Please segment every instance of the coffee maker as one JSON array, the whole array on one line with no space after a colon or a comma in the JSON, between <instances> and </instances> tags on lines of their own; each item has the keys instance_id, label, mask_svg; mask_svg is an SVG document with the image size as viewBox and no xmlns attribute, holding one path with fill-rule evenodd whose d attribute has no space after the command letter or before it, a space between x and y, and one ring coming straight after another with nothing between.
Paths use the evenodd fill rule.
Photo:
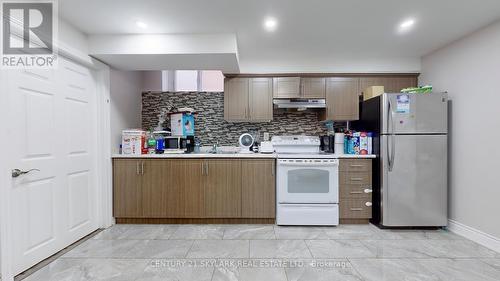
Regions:
<instances>
[{"instance_id":1,"label":"coffee maker","mask_svg":"<svg viewBox=\"0 0 500 281\"><path fill-rule=\"evenodd\" d=\"M324 136L320 136L320 148L322 152L329 153L334 153L334 148L335 142L334 135L322 135Z\"/></svg>"}]
</instances>

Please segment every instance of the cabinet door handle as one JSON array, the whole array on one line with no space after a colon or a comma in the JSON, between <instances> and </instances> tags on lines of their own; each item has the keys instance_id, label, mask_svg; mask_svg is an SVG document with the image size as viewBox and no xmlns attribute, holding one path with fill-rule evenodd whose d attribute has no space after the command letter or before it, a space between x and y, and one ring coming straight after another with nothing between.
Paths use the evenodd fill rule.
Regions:
<instances>
[{"instance_id":1,"label":"cabinet door handle","mask_svg":"<svg viewBox=\"0 0 500 281\"><path fill-rule=\"evenodd\" d=\"M271 173L274 178L275 174L275 164L274 161L272 165L272 169Z\"/></svg>"},{"instance_id":2,"label":"cabinet door handle","mask_svg":"<svg viewBox=\"0 0 500 281\"><path fill-rule=\"evenodd\" d=\"M355 178L351 177L351 179L350 177L351 181L361 181L364 179L362 178L358 178L360 177Z\"/></svg>"},{"instance_id":3,"label":"cabinet door handle","mask_svg":"<svg viewBox=\"0 0 500 281\"><path fill-rule=\"evenodd\" d=\"M209 173L209 165L207 161L206 163L206 174L208 177Z\"/></svg>"},{"instance_id":4,"label":"cabinet door handle","mask_svg":"<svg viewBox=\"0 0 500 281\"><path fill-rule=\"evenodd\" d=\"M363 211L363 208L350 208L351 211Z\"/></svg>"},{"instance_id":5,"label":"cabinet door handle","mask_svg":"<svg viewBox=\"0 0 500 281\"><path fill-rule=\"evenodd\" d=\"M141 162L141 175L144 175L144 162Z\"/></svg>"},{"instance_id":6,"label":"cabinet door handle","mask_svg":"<svg viewBox=\"0 0 500 281\"><path fill-rule=\"evenodd\" d=\"M136 162L136 175L139 175L139 162Z\"/></svg>"},{"instance_id":7,"label":"cabinet door handle","mask_svg":"<svg viewBox=\"0 0 500 281\"><path fill-rule=\"evenodd\" d=\"M200 166L201 168L201 175L204 175L204 163L202 162Z\"/></svg>"}]
</instances>

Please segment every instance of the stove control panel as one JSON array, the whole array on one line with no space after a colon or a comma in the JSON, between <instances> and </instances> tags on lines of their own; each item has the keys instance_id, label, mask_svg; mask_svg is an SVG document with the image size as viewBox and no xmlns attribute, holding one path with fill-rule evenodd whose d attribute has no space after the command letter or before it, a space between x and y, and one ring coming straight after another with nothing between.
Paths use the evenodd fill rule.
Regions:
<instances>
[{"instance_id":1,"label":"stove control panel","mask_svg":"<svg viewBox=\"0 0 500 281\"><path fill-rule=\"evenodd\" d=\"M293 166L300 165L307 166L312 165L310 166L318 165L322 165L320 166L326 165L331 166L335 166L339 164L339 160L337 159L278 159L278 165L295 165Z\"/></svg>"}]
</instances>

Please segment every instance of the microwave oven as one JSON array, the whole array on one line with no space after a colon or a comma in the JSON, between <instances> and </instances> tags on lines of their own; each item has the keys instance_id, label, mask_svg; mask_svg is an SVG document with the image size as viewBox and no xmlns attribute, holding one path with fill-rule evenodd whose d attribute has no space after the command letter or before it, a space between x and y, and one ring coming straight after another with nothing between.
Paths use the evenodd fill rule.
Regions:
<instances>
[{"instance_id":1,"label":"microwave oven","mask_svg":"<svg viewBox=\"0 0 500 281\"><path fill-rule=\"evenodd\" d=\"M179 136L169 136L165 138L165 149L168 150L183 150L188 153L190 153L194 151L194 136L189 136L185 137Z\"/></svg>"}]
</instances>

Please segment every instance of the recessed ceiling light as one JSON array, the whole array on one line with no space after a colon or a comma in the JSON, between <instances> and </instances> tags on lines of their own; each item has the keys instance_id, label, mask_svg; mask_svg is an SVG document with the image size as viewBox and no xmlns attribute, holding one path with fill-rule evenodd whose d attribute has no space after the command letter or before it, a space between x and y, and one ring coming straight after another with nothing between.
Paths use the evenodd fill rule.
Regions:
<instances>
[{"instance_id":1,"label":"recessed ceiling light","mask_svg":"<svg viewBox=\"0 0 500 281\"><path fill-rule=\"evenodd\" d=\"M136 21L136 25L139 27L144 29L148 27L149 26L145 23L141 21Z\"/></svg>"},{"instance_id":2,"label":"recessed ceiling light","mask_svg":"<svg viewBox=\"0 0 500 281\"><path fill-rule=\"evenodd\" d=\"M268 31L275 31L277 27L277 20L275 18L269 17L270 18L266 18L264 22L264 28Z\"/></svg>"},{"instance_id":3,"label":"recessed ceiling light","mask_svg":"<svg viewBox=\"0 0 500 281\"><path fill-rule=\"evenodd\" d=\"M409 30L410 28L414 26L415 22L415 20L413 19L407 19L400 23L399 27L399 31L402 32Z\"/></svg>"}]
</instances>

